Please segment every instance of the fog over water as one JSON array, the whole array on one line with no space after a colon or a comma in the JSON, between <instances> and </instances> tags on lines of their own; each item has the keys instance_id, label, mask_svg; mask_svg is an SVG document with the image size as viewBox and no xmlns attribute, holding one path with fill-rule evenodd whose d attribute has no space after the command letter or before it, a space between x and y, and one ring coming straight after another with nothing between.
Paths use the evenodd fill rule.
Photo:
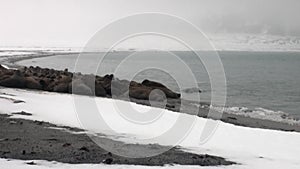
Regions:
<instances>
[{"instance_id":1,"label":"fog over water","mask_svg":"<svg viewBox=\"0 0 300 169\"><path fill-rule=\"evenodd\" d=\"M0 34L1 39L0 46L83 46L99 29L113 21L122 17L138 13L149 12L156 12L169 14L181 17L194 24L206 33L211 35L218 34L244 34L265 35L288 36L300 37L300 22L298 18L300 14L300 0L294 0L212 0L193 0L189 1L175 0L129 0L127 1L119 0L18 0L0 0L0 17L1 21Z\"/></svg>"}]
</instances>

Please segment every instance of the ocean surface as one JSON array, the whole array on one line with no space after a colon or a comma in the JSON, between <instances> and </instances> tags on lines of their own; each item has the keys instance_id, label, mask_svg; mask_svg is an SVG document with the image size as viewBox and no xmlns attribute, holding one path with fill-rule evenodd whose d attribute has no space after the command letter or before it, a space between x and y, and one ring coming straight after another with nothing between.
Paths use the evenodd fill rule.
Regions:
<instances>
[{"instance_id":1,"label":"ocean surface","mask_svg":"<svg viewBox=\"0 0 300 169\"><path fill-rule=\"evenodd\" d=\"M226 78L227 90L226 110L233 113L262 118L277 120L284 119L289 115L300 120L300 52L247 52L229 51L227 52L218 52L222 62ZM155 80L161 82L172 89L178 91L186 92L189 99L193 100L199 93L195 90L191 89L187 91L195 80L190 77L194 76L198 85L201 90L200 97L201 101L210 102L211 88L210 80L204 65L198 57L192 52L174 52L150 51L144 51L142 52L113 52L108 54L102 59L103 53L85 53L80 55L76 54L55 56L21 61L17 64L29 66L38 66L48 68L63 69L68 68L69 70L84 73L90 73L102 75L112 73L121 79L141 81L145 79ZM202 52L200 57L209 57L210 52Z\"/></svg>"}]
</instances>

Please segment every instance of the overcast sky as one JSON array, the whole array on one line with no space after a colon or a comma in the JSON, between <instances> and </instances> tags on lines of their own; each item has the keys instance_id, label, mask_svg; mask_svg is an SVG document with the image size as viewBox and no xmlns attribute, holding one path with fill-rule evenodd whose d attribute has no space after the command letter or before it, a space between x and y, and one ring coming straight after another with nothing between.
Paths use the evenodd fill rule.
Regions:
<instances>
[{"instance_id":1,"label":"overcast sky","mask_svg":"<svg viewBox=\"0 0 300 169\"><path fill-rule=\"evenodd\" d=\"M105 25L116 19L129 15L144 12L160 12L175 15L184 18L193 23L206 32L213 33L229 33L233 34L238 33L271 34L286 36L300 36L300 0L0 0L0 46L81 46L85 44L92 35Z\"/></svg>"}]
</instances>

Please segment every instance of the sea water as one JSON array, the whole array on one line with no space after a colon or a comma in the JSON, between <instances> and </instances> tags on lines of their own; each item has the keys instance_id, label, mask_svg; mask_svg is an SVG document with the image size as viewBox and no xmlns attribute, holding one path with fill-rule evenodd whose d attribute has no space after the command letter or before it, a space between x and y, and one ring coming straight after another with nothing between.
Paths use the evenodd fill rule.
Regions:
<instances>
[{"instance_id":1,"label":"sea water","mask_svg":"<svg viewBox=\"0 0 300 169\"><path fill-rule=\"evenodd\" d=\"M224 51L217 53L221 59L223 66L226 79L227 93L226 106L228 111L238 114L248 113L249 116L275 118L284 118L287 113L296 118L300 118L300 52L258 52ZM190 75L194 76L201 91L200 96L201 101L210 102L211 90L210 76L209 78L206 67L195 53L182 51L178 52L148 51L134 52L120 51L108 53L104 57L104 53L89 53L65 55L59 55L22 61L17 64L29 66L38 66L47 68L62 69L68 68L71 71L86 73L95 73L101 75L110 73L117 74L120 79L126 79L140 81L146 79L159 81L175 91L183 91L191 86L195 81ZM199 94L197 91L190 90L188 94L190 99ZM200 57L209 57L210 52L202 52ZM190 74L185 74L188 67L191 71ZM171 76L176 74L176 78Z\"/></svg>"}]
</instances>

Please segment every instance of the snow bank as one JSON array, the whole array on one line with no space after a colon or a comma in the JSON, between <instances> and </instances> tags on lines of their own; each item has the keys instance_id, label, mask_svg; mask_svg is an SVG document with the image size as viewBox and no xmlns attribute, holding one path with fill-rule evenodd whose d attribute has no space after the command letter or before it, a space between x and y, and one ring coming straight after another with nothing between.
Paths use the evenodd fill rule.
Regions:
<instances>
[{"instance_id":1,"label":"snow bank","mask_svg":"<svg viewBox=\"0 0 300 169\"><path fill-rule=\"evenodd\" d=\"M138 169L142 168L145 169L217 169L217 167L208 167L188 166L181 166L177 165L171 166L162 166L164 167L156 166L146 166L140 167L142 166L126 165L114 165L94 164L75 164L77 165L71 164L64 164L55 162L39 161L34 161L37 165L28 165L25 163L29 163L33 161L9 160L1 159L0 160L0 165L1 169L52 169L62 169L60 168L69 169L81 169L85 168L94 169ZM223 167L226 168L230 168L228 167Z\"/></svg>"},{"instance_id":2,"label":"snow bank","mask_svg":"<svg viewBox=\"0 0 300 169\"><path fill-rule=\"evenodd\" d=\"M18 54L16 52L24 53L25 54L33 51L36 52L46 52L44 51L53 52L80 52L82 48L80 47L25 47L19 46L21 47L0 47L0 50L3 52L7 52L14 53Z\"/></svg>"},{"instance_id":3,"label":"snow bank","mask_svg":"<svg viewBox=\"0 0 300 169\"><path fill-rule=\"evenodd\" d=\"M15 56L22 55L26 55L35 54L32 52L28 52L14 51L0 51L0 57L3 56Z\"/></svg>"},{"instance_id":4,"label":"snow bank","mask_svg":"<svg viewBox=\"0 0 300 169\"><path fill-rule=\"evenodd\" d=\"M133 123L123 118L114 107L114 104L130 105L135 109L144 112L150 108L132 103L104 98L95 98L97 105L105 115L107 121L114 130L118 131L115 135L119 134L123 137L113 137L116 139L129 142L137 142L145 138L154 137L166 131L172 126L179 116L189 119L195 119L195 123L190 132L179 144L186 151L202 154L206 153L212 155L220 156L241 164L227 167L206 167L209 168L234 168L255 169L260 168L265 169L269 168L276 169L274 168L282 169L283 168L296 169L300 168L299 153L300 155L300 133L260 129L248 128L220 122L218 127L213 136L205 144L199 145L201 131L208 120L203 118L184 114L179 115L178 113L159 109L162 113L159 119L148 125ZM33 116L27 116L15 115L12 117L17 117L36 120L42 120L61 125L67 125L73 127L81 127L80 122L78 121L72 98L72 95L30 91L4 88L0 90L0 113L11 113L21 111L25 111L33 114ZM9 163L21 165L24 162L9 162L2 160L0 165L8 166ZM91 132L102 133L108 132L97 128L91 128ZM166 140L157 140L159 144L166 145L170 145ZM25 103L13 103L12 99L25 101ZM65 165L76 168L83 167L83 165ZM56 164L50 167L61 167L66 168L61 164ZM126 168L130 166L111 166L118 168ZM177 166L169 166L165 168L180 168ZM92 168L98 165L85 165ZM189 166L180 166L183 168L192 168ZM122 108L122 112L130 111ZM184 127L187 124L180 124ZM194 167L198 169L203 167ZM109 168L110 166L104 166Z\"/></svg>"}]
</instances>

